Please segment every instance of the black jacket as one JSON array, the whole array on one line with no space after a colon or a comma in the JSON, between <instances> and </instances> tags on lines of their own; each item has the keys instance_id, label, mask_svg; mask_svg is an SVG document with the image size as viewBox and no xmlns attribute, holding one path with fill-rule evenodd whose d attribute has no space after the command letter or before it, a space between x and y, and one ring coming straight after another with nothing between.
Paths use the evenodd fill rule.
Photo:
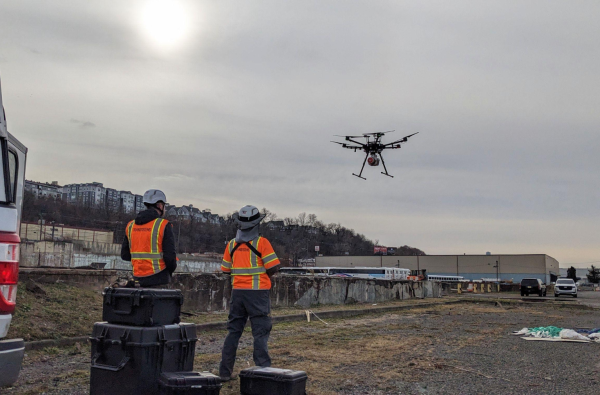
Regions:
<instances>
[{"instance_id":1,"label":"black jacket","mask_svg":"<svg viewBox=\"0 0 600 395\"><path fill-rule=\"evenodd\" d=\"M165 228L162 242L163 250L163 258L165 262L167 271L171 274L174 272L177 266L176 254L174 238L174 234L172 228L172 224L169 222ZM135 225L142 225L152 221L160 217L158 212L155 209L152 208L139 212L135 220ZM121 258L126 261L131 261L131 252L129 246L129 241L127 235L125 235L122 246ZM158 273L149 277L159 276Z\"/></svg>"}]
</instances>

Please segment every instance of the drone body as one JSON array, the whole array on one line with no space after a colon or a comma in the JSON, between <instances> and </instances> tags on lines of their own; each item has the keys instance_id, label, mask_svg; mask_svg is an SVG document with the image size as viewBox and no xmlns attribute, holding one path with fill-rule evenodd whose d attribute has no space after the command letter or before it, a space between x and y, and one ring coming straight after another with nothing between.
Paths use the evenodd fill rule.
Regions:
<instances>
[{"instance_id":1,"label":"drone body","mask_svg":"<svg viewBox=\"0 0 600 395\"><path fill-rule=\"evenodd\" d=\"M365 159L363 162L360 173L358 175L353 173L353 175L366 180L362 175L366 162L371 166L377 166L381 163L384 169L381 173L385 175L394 178L388 172L383 159L382 152L385 149L397 149L401 148L401 143L407 142L408 138L417 134L418 132L404 137L401 139L386 144L382 143L382 137L387 133L395 132L393 131L384 132L368 133L359 136L337 136L339 137L343 137L351 143L342 143L334 141L333 142L342 145L343 148L353 149L354 151L361 150L365 151L366 155ZM360 138L365 139L364 144L353 139Z\"/></svg>"}]
</instances>

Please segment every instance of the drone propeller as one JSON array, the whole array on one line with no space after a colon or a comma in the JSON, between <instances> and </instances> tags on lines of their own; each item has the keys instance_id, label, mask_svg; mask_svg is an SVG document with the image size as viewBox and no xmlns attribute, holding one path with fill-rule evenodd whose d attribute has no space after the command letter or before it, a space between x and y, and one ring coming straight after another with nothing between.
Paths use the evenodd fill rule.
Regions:
<instances>
[{"instance_id":1,"label":"drone propeller","mask_svg":"<svg viewBox=\"0 0 600 395\"><path fill-rule=\"evenodd\" d=\"M360 138L364 137L364 135L354 136L337 135L336 135L333 135L337 137L342 137L347 138L345 137L352 138Z\"/></svg>"},{"instance_id":2,"label":"drone propeller","mask_svg":"<svg viewBox=\"0 0 600 395\"><path fill-rule=\"evenodd\" d=\"M385 135L387 133L391 133L396 131L394 130L389 130L391 131L381 132L367 133L363 134L363 136L378 135Z\"/></svg>"},{"instance_id":3,"label":"drone propeller","mask_svg":"<svg viewBox=\"0 0 600 395\"><path fill-rule=\"evenodd\" d=\"M411 137L419 133L420 132L417 132L410 135L408 135L399 140L389 143L385 144L385 146L387 146L407 141L409 137Z\"/></svg>"}]
</instances>

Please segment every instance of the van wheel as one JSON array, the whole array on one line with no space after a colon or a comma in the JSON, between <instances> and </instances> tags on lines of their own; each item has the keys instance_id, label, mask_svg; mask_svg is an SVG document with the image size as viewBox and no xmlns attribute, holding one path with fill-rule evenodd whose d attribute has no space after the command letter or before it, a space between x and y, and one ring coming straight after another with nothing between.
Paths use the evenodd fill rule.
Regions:
<instances>
[{"instance_id":1,"label":"van wheel","mask_svg":"<svg viewBox=\"0 0 600 395\"><path fill-rule=\"evenodd\" d=\"M554 296L554 297L558 297L559 295L555 293Z\"/></svg>"},{"instance_id":2,"label":"van wheel","mask_svg":"<svg viewBox=\"0 0 600 395\"><path fill-rule=\"evenodd\" d=\"M576 293L574 296L573 294L574 298L575 298L579 297L578 296Z\"/></svg>"}]
</instances>

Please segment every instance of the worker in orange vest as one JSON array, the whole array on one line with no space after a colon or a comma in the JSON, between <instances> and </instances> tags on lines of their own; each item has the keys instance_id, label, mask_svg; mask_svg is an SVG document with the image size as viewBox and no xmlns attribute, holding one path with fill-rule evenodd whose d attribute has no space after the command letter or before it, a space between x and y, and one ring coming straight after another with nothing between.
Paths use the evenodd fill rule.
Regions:
<instances>
[{"instance_id":1,"label":"worker in orange vest","mask_svg":"<svg viewBox=\"0 0 600 395\"><path fill-rule=\"evenodd\" d=\"M132 262L134 279L138 282L141 287L148 287L162 285L170 283L171 277L177 266L177 261L172 224L165 219L160 218L165 214L166 196L161 190L150 189L143 195L143 202L147 209L138 213L135 219L127 224L125 237L122 246L121 256L123 260Z\"/></svg>"},{"instance_id":2,"label":"worker in orange vest","mask_svg":"<svg viewBox=\"0 0 600 395\"><path fill-rule=\"evenodd\" d=\"M270 304L270 294L271 282L270 277L278 271L280 262L268 240L259 235L259 224L265 218L255 206L248 205L232 216L238 227L236 237L229 242L225 250L221 268L222 272L231 275L232 289L227 327L228 333L224 343L219 371L219 375L222 381L228 381L234 378L233 371L238 344L248 318L250 319L254 341L254 349L253 358L256 366L267 367L271 365L267 344L271 329Z\"/></svg>"}]
</instances>

